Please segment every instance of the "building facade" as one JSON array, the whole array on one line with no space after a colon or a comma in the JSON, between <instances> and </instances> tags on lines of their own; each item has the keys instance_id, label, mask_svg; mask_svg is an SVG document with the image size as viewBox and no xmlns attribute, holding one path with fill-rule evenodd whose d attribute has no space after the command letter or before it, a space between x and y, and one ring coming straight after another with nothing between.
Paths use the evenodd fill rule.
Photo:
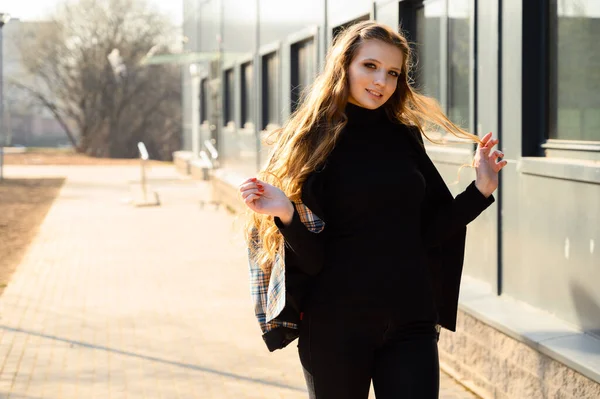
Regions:
<instances>
[{"instance_id":1,"label":"building facade","mask_svg":"<svg viewBox=\"0 0 600 399\"><path fill-rule=\"evenodd\" d=\"M215 186L224 200L233 197L236 183L256 173L268 153L267 132L283 123L295 107L301 90L308 85L323 66L325 54L338 30L359 20L374 19L401 29L413 44L417 58L415 86L437 99L452 120L482 137L491 130L501 141L501 148L509 162L502 172L496 203L469 226L458 333L443 335L440 347L443 366L487 397L600 397L600 146L600 2L596 0L379 0L305 0L301 2L274 0L184 0L186 52L197 55L199 90L193 90L188 65L184 65L184 150L192 150L193 132L198 132L200 144L210 139L219 152L219 169L214 172ZM458 168L470 161L475 147L461 143L444 146L428 145L428 153L456 195L475 177L471 170ZM200 127L194 130L191 119L199 120ZM198 92L199 101L192 100L192 92Z\"/></svg>"},{"instance_id":2,"label":"building facade","mask_svg":"<svg viewBox=\"0 0 600 399\"><path fill-rule=\"evenodd\" d=\"M21 55L23 39L33 38L38 30L50 22L44 21L25 22L18 19L12 19L3 28L2 50L4 101L4 135L0 138L0 142L8 146L12 145L42 147L70 146L71 144L61 125L57 122L51 112L38 105L34 106L31 96L26 92L18 87L15 83L19 83L31 87L38 88L36 82L27 72L23 64Z\"/></svg>"}]
</instances>

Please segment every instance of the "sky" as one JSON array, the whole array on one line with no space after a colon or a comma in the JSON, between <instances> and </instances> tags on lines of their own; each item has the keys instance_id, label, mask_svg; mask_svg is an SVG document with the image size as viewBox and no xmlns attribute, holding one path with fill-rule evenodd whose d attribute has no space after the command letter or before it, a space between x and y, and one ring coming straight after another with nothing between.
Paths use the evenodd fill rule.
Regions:
<instances>
[{"instance_id":1,"label":"sky","mask_svg":"<svg viewBox=\"0 0 600 399\"><path fill-rule=\"evenodd\" d=\"M25 21L44 19L45 16L54 11L56 5L62 2L61 0L0 0L0 13L8 13L14 18L18 18ZM183 17L183 1L179 0L147 0L169 16L172 22L177 25L181 25Z\"/></svg>"},{"instance_id":2,"label":"sky","mask_svg":"<svg viewBox=\"0 0 600 399\"><path fill-rule=\"evenodd\" d=\"M0 0L0 13L9 13L12 17L27 21L30 20L43 19L45 15L53 11L62 0ZM558 4L561 9L562 13L569 15L581 7L585 10L585 16L600 17L600 0L559 0ZM173 23L180 26L183 19L183 0L148 0L162 11L169 15ZM438 10L435 1L425 12L437 15ZM468 3L468 0L461 0L456 5L462 5L462 3Z\"/></svg>"}]
</instances>

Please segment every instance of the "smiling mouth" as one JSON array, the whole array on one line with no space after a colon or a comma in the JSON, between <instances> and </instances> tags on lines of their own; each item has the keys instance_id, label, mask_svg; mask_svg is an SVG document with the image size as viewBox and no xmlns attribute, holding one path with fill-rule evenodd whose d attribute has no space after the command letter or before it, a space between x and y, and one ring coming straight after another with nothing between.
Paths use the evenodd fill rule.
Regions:
<instances>
[{"instance_id":1,"label":"smiling mouth","mask_svg":"<svg viewBox=\"0 0 600 399\"><path fill-rule=\"evenodd\" d=\"M383 95L379 93L368 89L366 89L366 91L376 97L381 98L382 96Z\"/></svg>"}]
</instances>

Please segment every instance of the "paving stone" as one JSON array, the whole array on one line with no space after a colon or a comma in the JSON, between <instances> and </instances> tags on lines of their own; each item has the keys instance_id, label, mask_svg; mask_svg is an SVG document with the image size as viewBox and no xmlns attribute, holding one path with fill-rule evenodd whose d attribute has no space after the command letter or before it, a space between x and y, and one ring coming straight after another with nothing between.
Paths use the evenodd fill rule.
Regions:
<instances>
[{"instance_id":1,"label":"paving stone","mask_svg":"<svg viewBox=\"0 0 600 399\"><path fill-rule=\"evenodd\" d=\"M175 168L153 167L149 173L152 189L159 193L162 205L157 207L133 207L130 185L138 180L139 170L134 167L87 167L9 166L4 170L7 177L66 176L66 182L0 300L0 398L103 399L126 398L202 399L307 398L306 390L294 344L285 350L269 354L262 341L250 299L245 251L241 234L242 221L220 208L200 205L211 198L206 182L190 180L177 174ZM445 399L471 399L476 398L442 372L440 398Z\"/></svg>"}]
</instances>

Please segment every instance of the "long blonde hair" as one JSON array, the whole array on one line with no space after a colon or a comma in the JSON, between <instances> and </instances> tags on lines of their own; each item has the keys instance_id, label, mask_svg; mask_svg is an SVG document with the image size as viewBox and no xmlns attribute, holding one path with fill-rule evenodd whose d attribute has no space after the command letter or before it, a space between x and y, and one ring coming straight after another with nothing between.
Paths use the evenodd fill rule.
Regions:
<instances>
[{"instance_id":1,"label":"long blonde hair","mask_svg":"<svg viewBox=\"0 0 600 399\"><path fill-rule=\"evenodd\" d=\"M347 121L344 111L349 96L348 69L360 46L367 40L378 40L392 45L400 49L403 55L403 63L395 92L383 106L389 118L403 124L416 126L431 142L424 129L430 125L464 139L480 142L478 138L462 129L447 118L436 101L415 91L411 85L409 70L412 66L412 53L408 42L405 37L387 26L373 21L364 21L351 26L338 35L328 52L324 69L315 80L313 84L304 91L297 109L283 127L272 132L273 146L268 162L259 173L259 178L278 187L293 201L300 201L302 186L307 177L321 166L333 149L338 138ZM283 247L283 238L274 222L273 217L252 212L246 227L246 236L252 256L267 274L277 251Z\"/></svg>"}]
</instances>

